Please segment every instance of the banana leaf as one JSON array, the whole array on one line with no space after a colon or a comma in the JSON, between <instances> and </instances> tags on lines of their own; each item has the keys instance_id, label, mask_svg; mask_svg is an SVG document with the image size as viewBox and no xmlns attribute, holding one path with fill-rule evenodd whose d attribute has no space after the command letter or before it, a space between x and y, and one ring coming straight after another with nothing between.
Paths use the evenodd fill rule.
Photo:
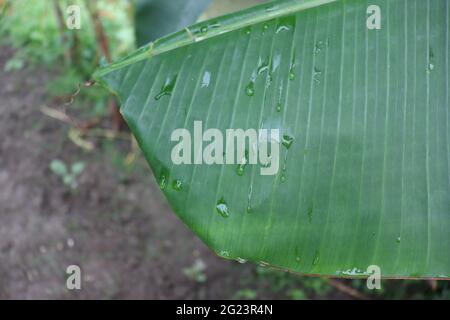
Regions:
<instances>
[{"instance_id":1,"label":"banana leaf","mask_svg":"<svg viewBox=\"0 0 450 320\"><path fill-rule=\"evenodd\" d=\"M450 134L449 95L450 1L443 0L281 0L197 24L149 44L123 59L100 69L94 75L95 80L116 95L121 101L120 111L134 134L161 188L177 216L215 252L224 258L258 263L304 274L343 277L368 277L371 265L378 265L384 278L450 278ZM261 175L262 163L251 164L245 161L225 164L175 164L171 154L178 142L171 139L175 129L182 128L193 134L197 122L202 120L203 132L213 127L224 133L228 129L279 129L279 169L275 175ZM212 142L204 142L193 149L192 157L199 155ZM375 12L374 5L379 9L379 27L369 27Z\"/></svg>"}]
</instances>

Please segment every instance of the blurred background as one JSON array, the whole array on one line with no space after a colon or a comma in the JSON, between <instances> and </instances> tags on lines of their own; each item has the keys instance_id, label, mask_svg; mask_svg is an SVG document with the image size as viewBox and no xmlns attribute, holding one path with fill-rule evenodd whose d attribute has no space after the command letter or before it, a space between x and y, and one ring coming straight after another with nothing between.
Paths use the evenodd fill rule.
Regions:
<instances>
[{"instance_id":1,"label":"blurred background","mask_svg":"<svg viewBox=\"0 0 450 320\"><path fill-rule=\"evenodd\" d=\"M97 66L125 55L136 49L135 23L136 3L130 0L101 0L95 1L67 0L0 0L0 299L306 299L450 299L450 282L399 280L382 280L382 290L368 291L364 280L336 280L295 275L250 264L244 264L219 258L196 238L171 211L136 144L119 115L114 99L100 88L86 84ZM257 0L215 0L210 3L198 19L207 19L262 2ZM70 291L66 288L66 268L73 263L82 268L82 289ZM66 27L67 7L74 4L81 9L81 30L70 30Z\"/></svg>"}]
</instances>

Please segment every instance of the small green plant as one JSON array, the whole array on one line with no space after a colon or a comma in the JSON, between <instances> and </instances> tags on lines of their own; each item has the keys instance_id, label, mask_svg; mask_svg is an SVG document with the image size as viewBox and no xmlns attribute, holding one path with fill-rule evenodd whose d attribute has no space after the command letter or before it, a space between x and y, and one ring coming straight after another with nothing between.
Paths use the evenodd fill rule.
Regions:
<instances>
[{"instance_id":1,"label":"small green plant","mask_svg":"<svg viewBox=\"0 0 450 320\"><path fill-rule=\"evenodd\" d=\"M290 299L295 300L305 300L308 298L304 291L300 289L293 289L289 291L288 291L287 295Z\"/></svg>"},{"instance_id":2,"label":"small green plant","mask_svg":"<svg viewBox=\"0 0 450 320\"><path fill-rule=\"evenodd\" d=\"M205 282L207 278L204 272L206 269L206 264L201 259L197 259L192 266L183 269L183 272L188 278L197 282Z\"/></svg>"},{"instance_id":3,"label":"small green plant","mask_svg":"<svg viewBox=\"0 0 450 320\"><path fill-rule=\"evenodd\" d=\"M20 70L24 67L25 63L25 61L18 55L15 56L7 61L4 67L4 71L7 72L12 71L16 71Z\"/></svg>"},{"instance_id":4,"label":"small green plant","mask_svg":"<svg viewBox=\"0 0 450 320\"><path fill-rule=\"evenodd\" d=\"M59 159L51 160L50 167L51 171L62 179L63 183L67 186L74 190L78 187L77 177L84 171L85 167L84 162L79 161L72 164L69 170L69 166Z\"/></svg>"},{"instance_id":5,"label":"small green plant","mask_svg":"<svg viewBox=\"0 0 450 320\"><path fill-rule=\"evenodd\" d=\"M249 289L244 289L237 291L234 297L236 299L249 299L249 300L258 298L257 297L257 293L255 290Z\"/></svg>"}]
</instances>

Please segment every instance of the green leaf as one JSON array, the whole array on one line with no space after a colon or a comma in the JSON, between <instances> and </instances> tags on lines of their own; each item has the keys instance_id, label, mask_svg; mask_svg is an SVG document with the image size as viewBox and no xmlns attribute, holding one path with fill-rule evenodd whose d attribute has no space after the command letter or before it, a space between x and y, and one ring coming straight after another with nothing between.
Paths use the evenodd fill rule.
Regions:
<instances>
[{"instance_id":1,"label":"green leaf","mask_svg":"<svg viewBox=\"0 0 450 320\"><path fill-rule=\"evenodd\" d=\"M55 174L62 177L66 175L67 173L67 168L64 162L58 159L56 159L51 161L50 166L51 171Z\"/></svg>"},{"instance_id":2,"label":"green leaf","mask_svg":"<svg viewBox=\"0 0 450 320\"><path fill-rule=\"evenodd\" d=\"M369 265L379 265L383 277L450 278L450 145L449 90L450 2L443 0L375 0L371 1L291 0L264 5L195 25L185 30L158 40L120 61L99 70L95 75L96 80L117 95L122 102L121 111L134 134L174 211L212 250L227 258L253 261L307 274L355 277L366 276ZM171 159L172 148L178 143L171 141L171 133L178 128L186 128L192 135L194 121L203 121L203 129L280 129L280 169L277 175L260 175L261 166L243 162L241 167L235 165L175 165ZM368 5L378 5L381 10L381 30L369 30L366 26ZM172 188L174 179L182 182L182 188Z\"/></svg>"},{"instance_id":3,"label":"green leaf","mask_svg":"<svg viewBox=\"0 0 450 320\"><path fill-rule=\"evenodd\" d=\"M25 62L24 60L18 57L13 57L7 61L4 67L4 71L7 72L14 71L18 71L24 68Z\"/></svg>"},{"instance_id":4,"label":"green leaf","mask_svg":"<svg viewBox=\"0 0 450 320\"><path fill-rule=\"evenodd\" d=\"M136 9L135 25L136 31L136 40L139 47L161 37L179 30L193 23L207 7L211 0L137 0Z\"/></svg>"},{"instance_id":5,"label":"green leaf","mask_svg":"<svg viewBox=\"0 0 450 320\"><path fill-rule=\"evenodd\" d=\"M73 176L71 175L66 175L64 176L63 177L63 182L64 184L73 188L75 183L76 186L76 182Z\"/></svg>"},{"instance_id":6,"label":"green leaf","mask_svg":"<svg viewBox=\"0 0 450 320\"><path fill-rule=\"evenodd\" d=\"M72 164L71 169L72 174L76 176L80 174L84 171L85 167L85 163L83 162L76 162Z\"/></svg>"}]
</instances>

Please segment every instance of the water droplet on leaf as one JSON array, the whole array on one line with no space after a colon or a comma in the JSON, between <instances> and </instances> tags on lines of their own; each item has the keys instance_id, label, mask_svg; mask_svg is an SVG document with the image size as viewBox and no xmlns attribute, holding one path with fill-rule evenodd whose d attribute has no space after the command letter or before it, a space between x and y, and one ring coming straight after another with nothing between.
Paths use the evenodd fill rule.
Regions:
<instances>
[{"instance_id":1,"label":"water droplet on leaf","mask_svg":"<svg viewBox=\"0 0 450 320\"><path fill-rule=\"evenodd\" d=\"M314 75L313 79L316 83L320 84L320 77L322 73L322 72L318 67L314 67Z\"/></svg>"},{"instance_id":2,"label":"water droplet on leaf","mask_svg":"<svg viewBox=\"0 0 450 320\"><path fill-rule=\"evenodd\" d=\"M276 54L275 54L272 60L271 68L271 72L273 73L277 70L280 65L281 61L281 55L282 54L278 53Z\"/></svg>"},{"instance_id":3,"label":"water droplet on leaf","mask_svg":"<svg viewBox=\"0 0 450 320\"><path fill-rule=\"evenodd\" d=\"M323 50L328 46L328 40L325 42L321 40L320 40L316 42L314 50L315 53L319 53Z\"/></svg>"},{"instance_id":4,"label":"water droplet on leaf","mask_svg":"<svg viewBox=\"0 0 450 320\"><path fill-rule=\"evenodd\" d=\"M312 221L313 210L313 206L311 205L312 206L308 207L308 211L307 212L309 223L313 222Z\"/></svg>"},{"instance_id":5,"label":"water droplet on leaf","mask_svg":"<svg viewBox=\"0 0 450 320\"><path fill-rule=\"evenodd\" d=\"M173 76L175 77L168 77L165 82L161 89L161 91L155 96L155 100L159 100L164 96L168 95L170 96L171 95L176 83L177 77L177 75Z\"/></svg>"},{"instance_id":6,"label":"water droplet on leaf","mask_svg":"<svg viewBox=\"0 0 450 320\"><path fill-rule=\"evenodd\" d=\"M237 167L237 173L240 177L241 176L243 175L245 170L245 166L248 164L248 160L249 154L247 150L245 150L245 152L244 156L241 160Z\"/></svg>"},{"instance_id":7,"label":"water droplet on leaf","mask_svg":"<svg viewBox=\"0 0 450 320\"><path fill-rule=\"evenodd\" d=\"M266 83L265 86L267 90L270 86L273 80L272 76L273 75L269 74L266 79Z\"/></svg>"},{"instance_id":8,"label":"water droplet on leaf","mask_svg":"<svg viewBox=\"0 0 450 320\"><path fill-rule=\"evenodd\" d=\"M204 88L208 88L210 84L211 78L211 73L209 71L205 71L204 75L203 75L201 87Z\"/></svg>"},{"instance_id":9,"label":"water droplet on leaf","mask_svg":"<svg viewBox=\"0 0 450 320\"><path fill-rule=\"evenodd\" d=\"M245 168L245 164L240 164L237 166L237 170L236 170L238 175L241 176L244 174Z\"/></svg>"},{"instance_id":10,"label":"water droplet on leaf","mask_svg":"<svg viewBox=\"0 0 450 320\"><path fill-rule=\"evenodd\" d=\"M258 65L257 74L259 75L268 70L269 68L269 63L266 61L260 61Z\"/></svg>"},{"instance_id":11,"label":"water droplet on leaf","mask_svg":"<svg viewBox=\"0 0 450 320\"><path fill-rule=\"evenodd\" d=\"M289 74L289 80L294 80L295 78L295 74L292 69Z\"/></svg>"},{"instance_id":12,"label":"water droplet on leaf","mask_svg":"<svg viewBox=\"0 0 450 320\"><path fill-rule=\"evenodd\" d=\"M225 250L221 250L223 251L220 251L219 255L223 257L229 257L229 252Z\"/></svg>"},{"instance_id":13,"label":"water droplet on leaf","mask_svg":"<svg viewBox=\"0 0 450 320\"><path fill-rule=\"evenodd\" d=\"M313 260L313 264L312 262L313 265L317 265L317 262L318 264L320 258L319 253L320 252L316 250Z\"/></svg>"},{"instance_id":14,"label":"water droplet on leaf","mask_svg":"<svg viewBox=\"0 0 450 320\"><path fill-rule=\"evenodd\" d=\"M159 185L162 190L164 190L166 187L168 182L169 176L167 170L163 170L160 175L159 180Z\"/></svg>"},{"instance_id":15,"label":"water droplet on leaf","mask_svg":"<svg viewBox=\"0 0 450 320\"><path fill-rule=\"evenodd\" d=\"M227 204L223 198L222 198L217 202L216 209L217 211L222 217L227 218L229 215L228 205Z\"/></svg>"},{"instance_id":16,"label":"water droplet on leaf","mask_svg":"<svg viewBox=\"0 0 450 320\"><path fill-rule=\"evenodd\" d=\"M434 53L432 47L429 47L429 60L427 73L431 73L435 68L434 59Z\"/></svg>"},{"instance_id":17,"label":"water droplet on leaf","mask_svg":"<svg viewBox=\"0 0 450 320\"><path fill-rule=\"evenodd\" d=\"M276 33L279 33L285 31L289 31L295 27L296 20L295 16L286 16L281 18L280 17L278 24L277 23Z\"/></svg>"},{"instance_id":18,"label":"water droplet on leaf","mask_svg":"<svg viewBox=\"0 0 450 320\"><path fill-rule=\"evenodd\" d=\"M235 260L238 262L242 264L243 264L247 262L247 260L239 257Z\"/></svg>"},{"instance_id":19,"label":"water droplet on leaf","mask_svg":"<svg viewBox=\"0 0 450 320\"><path fill-rule=\"evenodd\" d=\"M253 96L255 92L254 86L254 82L252 80L247 86L245 90L246 90L246 94L249 96Z\"/></svg>"},{"instance_id":20,"label":"water droplet on leaf","mask_svg":"<svg viewBox=\"0 0 450 320\"><path fill-rule=\"evenodd\" d=\"M253 185L251 184L249 188L248 196L247 207L247 213L251 213L252 211L251 202L253 189Z\"/></svg>"},{"instance_id":21,"label":"water droplet on leaf","mask_svg":"<svg viewBox=\"0 0 450 320\"><path fill-rule=\"evenodd\" d=\"M172 188L177 191L181 191L182 189L182 182L179 180L174 180L172 183Z\"/></svg>"},{"instance_id":22,"label":"water droplet on leaf","mask_svg":"<svg viewBox=\"0 0 450 320\"><path fill-rule=\"evenodd\" d=\"M283 31L289 31L290 29L290 27L286 25L281 25L277 26L276 34L277 33L279 33Z\"/></svg>"},{"instance_id":23,"label":"water droplet on leaf","mask_svg":"<svg viewBox=\"0 0 450 320\"><path fill-rule=\"evenodd\" d=\"M283 146L287 148L288 149L290 148L294 140L294 138L288 135L283 135L282 142Z\"/></svg>"}]
</instances>

